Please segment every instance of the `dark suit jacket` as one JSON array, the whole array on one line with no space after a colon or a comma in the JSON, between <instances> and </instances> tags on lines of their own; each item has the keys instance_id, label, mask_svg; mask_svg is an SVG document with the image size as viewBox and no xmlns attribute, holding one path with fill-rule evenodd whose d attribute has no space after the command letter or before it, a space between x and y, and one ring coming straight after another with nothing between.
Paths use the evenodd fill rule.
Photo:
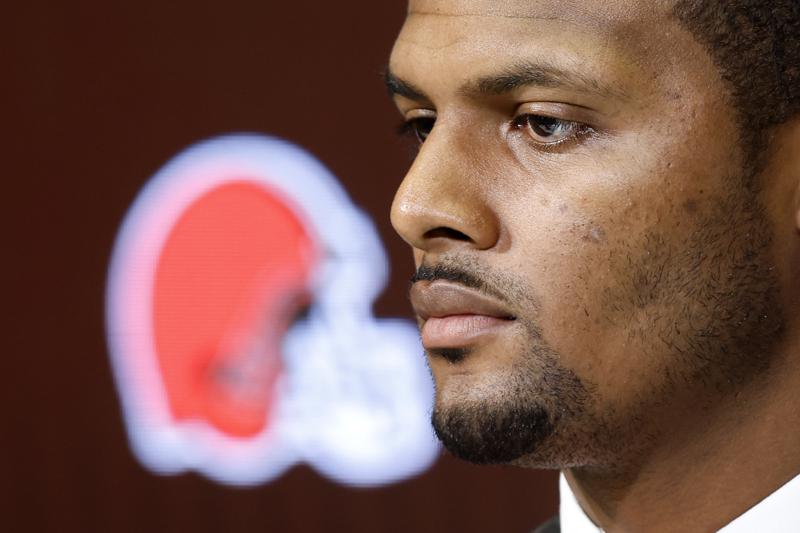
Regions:
<instances>
[{"instance_id":1,"label":"dark suit jacket","mask_svg":"<svg viewBox=\"0 0 800 533\"><path fill-rule=\"evenodd\" d=\"M531 533L560 533L560 523L559 518L560 517L556 516L540 526Z\"/></svg>"}]
</instances>

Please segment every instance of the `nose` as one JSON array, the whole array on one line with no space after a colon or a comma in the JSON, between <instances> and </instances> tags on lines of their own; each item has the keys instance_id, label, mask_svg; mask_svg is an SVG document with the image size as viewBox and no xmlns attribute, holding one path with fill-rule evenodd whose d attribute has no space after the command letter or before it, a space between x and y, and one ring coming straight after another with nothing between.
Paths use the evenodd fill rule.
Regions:
<instances>
[{"instance_id":1,"label":"nose","mask_svg":"<svg viewBox=\"0 0 800 533\"><path fill-rule=\"evenodd\" d=\"M429 135L395 195L391 211L391 222L398 234L416 250L433 253L443 253L460 247L475 250L488 250L497 244L500 233L498 220L488 197L490 176L480 176L480 169L487 167L476 160L476 154L482 154L481 147L471 146L468 140L460 140L440 127Z\"/></svg>"}]
</instances>

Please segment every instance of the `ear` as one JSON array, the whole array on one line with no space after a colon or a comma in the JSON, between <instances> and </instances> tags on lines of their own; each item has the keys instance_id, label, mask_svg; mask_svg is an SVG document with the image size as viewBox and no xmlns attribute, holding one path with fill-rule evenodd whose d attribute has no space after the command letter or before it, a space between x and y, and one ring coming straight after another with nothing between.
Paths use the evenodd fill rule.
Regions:
<instances>
[{"instance_id":1,"label":"ear","mask_svg":"<svg viewBox=\"0 0 800 533\"><path fill-rule=\"evenodd\" d=\"M764 157L759 174L755 179L760 189L758 195L765 213L765 217L772 230L772 256L782 287L782 295L787 304L791 301L791 307L800 310L800 284L797 277L800 272L800 115L795 117L776 127L769 133L770 137L764 145Z\"/></svg>"},{"instance_id":2,"label":"ear","mask_svg":"<svg viewBox=\"0 0 800 533\"><path fill-rule=\"evenodd\" d=\"M786 296L793 300L800 302L800 286L797 282L797 274L800 270L800 115L766 132L769 136L763 144L762 153L756 155L761 158L757 176L753 177L757 197L752 200L760 202L766 223L770 226L772 241L771 245L774 264L779 271L782 284L788 291ZM788 292L795 293L791 297Z\"/></svg>"},{"instance_id":3,"label":"ear","mask_svg":"<svg viewBox=\"0 0 800 533\"><path fill-rule=\"evenodd\" d=\"M789 207L795 236L800 241L800 116L796 116L777 128L774 134L771 151L769 166L773 167L775 172L776 187L778 194L786 194L785 198L792 201Z\"/></svg>"},{"instance_id":4,"label":"ear","mask_svg":"<svg viewBox=\"0 0 800 533\"><path fill-rule=\"evenodd\" d=\"M776 238L799 241L793 244L800 250L800 116L796 116L768 132L769 137L764 144L764 152L759 175L755 178L761 193L761 200L769 218L773 223L777 233Z\"/></svg>"}]
</instances>

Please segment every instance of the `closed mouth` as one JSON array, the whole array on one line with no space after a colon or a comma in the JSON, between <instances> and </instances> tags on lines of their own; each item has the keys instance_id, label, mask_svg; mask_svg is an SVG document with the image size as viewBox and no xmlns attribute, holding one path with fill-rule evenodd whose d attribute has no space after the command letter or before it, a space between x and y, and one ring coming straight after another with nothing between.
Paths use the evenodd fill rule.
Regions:
<instances>
[{"instance_id":1,"label":"closed mouth","mask_svg":"<svg viewBox=\"0 0 800 533\"><path fill-rule=\"evenodd\" d=\"M423 281L417 282L411 287L410 296L412 305L421 322L421 332L423 345L427 350L465 347L475 343L481 338L513 323L517 318L498 300L481 292L453 282L436 280L431 282Z\"/></svg>"}]
</instances>

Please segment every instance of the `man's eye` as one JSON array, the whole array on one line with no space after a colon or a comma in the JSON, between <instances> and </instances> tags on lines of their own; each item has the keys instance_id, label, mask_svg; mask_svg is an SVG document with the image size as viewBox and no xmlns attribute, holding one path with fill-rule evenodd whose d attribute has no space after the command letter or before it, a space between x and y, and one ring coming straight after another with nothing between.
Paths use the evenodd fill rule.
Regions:
<instances>
[{"instance_id":1,"label":"man's eye","mask_svg":"<svg viewBox=\"0 0 800 533\"><path fill-rule=\"evenodd\" d=\"M513 123L515 127L521 130L525 130L530 137L536 142L547 145L554 145L570 139L588 131L588 126L577 122L564 120L546 116L530 114L524 114L515 118Z\"/></svg>"},{"instance_id":2,"label":"man's eye","mask_svg":"<svg viewBox=\"0 0 800 533\"><path fill-rule=\"evenodd\" d=\"M425 141L433 128L435 123L435 117L429 117L418 117L405 121L400 129L400 133L412 136L421 144Z\"/></svg>"}]
</instances>

